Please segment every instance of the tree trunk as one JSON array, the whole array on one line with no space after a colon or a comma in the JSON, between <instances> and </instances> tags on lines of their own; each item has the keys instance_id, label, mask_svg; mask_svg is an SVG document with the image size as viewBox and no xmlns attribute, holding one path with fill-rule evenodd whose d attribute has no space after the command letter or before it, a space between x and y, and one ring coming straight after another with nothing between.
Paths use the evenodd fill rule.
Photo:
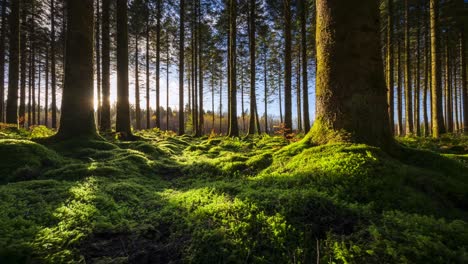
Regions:
<instances>
[{"instance_id":1,"label":"tree trunk","mask_svg":"<svg viewBox=\"0 0 468 264\"><path fill-rule=\"evenodd\" d=\"M285 74L284 85L285 117L284 121L285 127L285 133L291 132L292 128L292 87L291 83L292 79L292 61L291 48L292 44L291 27L291 0L283 0L284 9L284 13L285 47L284 53L285 55Z\"/></svg>"},{"instance_id":2,"label":"tree trunk","mask_svg":"<svg viewBox=\"0 0 468 264\"><path fill-rule=\"evenodd\" d=\"M101 17L100 8L100 0L96 0L96 12L95 37L96 51L95 49L96 59L96 85L97 91L96 89L97 99L97 123L98 127L101 121L101 66L101 58L100 37L100 15Z\"/></svg>"},{"instance_id":3,"label":"tree trunk","mask_svg":"<svg viewBox=\"0 0 468 264\"><path fill-rule=\"evenodd\" d=\"M463 131L466 135L468 132L468 90L467 92L468 87L467 68L467 50L466 52L467 42L465 29L463 26L460 31L460 46L461 68L461 80L462 84L461 89L461 94L463 105L462 109L463 123Z\"/></svg>"},{"instance_id":4,"label":"tree trunk","mask_svg":"<svg viewBox=\"0 0 468 264\"><path fill-rule=\"evenodd\" d=\"M250 116L249 123L248 134L251 135L255 134L256 128L258 132L259 127L255 128L256 122L256 115L255 115L257 107L256 96L256 30L255 26L256 20L256 0L250 0L249 3L250 12L249 19L249 40L250 62Z\"/></svg>"},{"instance_id":5,"label":"tree trunk","mask_svg":"<svg viewBox=\"0 0 468 264\"><path fill-rule=\"evenodd\" d=\"M20 62L20 103L18 117L19 125L23 128L26 121L26 72L28 55L26 46L27 42L26 30L20 27L20 57L21 55ZM25 27L26 20L27 18L25 8L22 8L21 15L21 27Z\"/></svg>"},{"instance_id":6,"label":"tree trunk","mask_svg":"<svg viewBox=\"0 0 468 264\"><path fill-rule=\"evenodd\" d=\"M432 81L431 85L432 101L432 134L434 138L438 138L442 134L446 132L443 115L442 101L441 68L440 46L439 27L439 0L430 0L430 18L431 40L431 75Z\"/></svg>"},{"instance_id":7,"label":"tree trunk","mask_svg":"<svg viewBox=\"0 0 468 264\"><path fill-rule=\"evenodd\" d=\"M198 29L197 37L198 43L198 72L199 92L198 115L198 127L197 132L198 136L199 136L203 135L204 131L204 121L203 98L204 94L203 87L203 79L204 75L203 68L203 61L202 53L203 49L202 45L201 16L201 0L198 0L197 4L198 14L198 21L197 25L198 25L197 29Z\"/></svg>"},{"instance_id":8,"label":"tree trunk","mask_svg":"<svg viewBox=\"0 0 468 264\"><path fill-rule=\"evenodd\" d=\"M228 49L229 57L229 102L230 100L229 109L229 128L228 137L238 137L239 135L237 116L237 87L236 80L237 76L236 71L236 49L237 27L237 0L229 0L229 45Z\"/></svg>"},{"instance_id":9,"label":"tree trunk","mask_svg":"<svg viewBox=\"0 0 468 264\"><path fill-rule=\"evenodd\" d=\"M136 122L135 129L140 130L141 128L141 113L140 102L140 98L139 69L139 53L138 49L139 45L139 35L135 36L135 116Z\"/></svg>"},{"instance_id":10,"label":"tree trunk","mask_svg":"<svg viewBox=\"0 0 468 264\"><path fill-rule=\"evenodd\" d=\"M47 128L48 127L48 123L49 101L49 63L50 59L49 52L49 48L50 47L46 46L46 64L45 69L45 95L44 114L44 124Z\"/></svg>"},{"instance_id":11,"label":"tree trunk","mask_svg":"<svg viewBox=\"0 0 468 264\"><path fill-rule=\"evenodd\" d=\"M151 124L150 123L151 118L150 103L150 15L148 11L148 14L146 22L146 75L146 129L149 129ZM150 6L148 5L147 7L149 11Z\"/></svg>"},{"instance_id":12,"label":"tree trunk","mask_svg":"<svg viewBox=\"0 0 468 264\"><path fill-rule=\"evenodd\" d=\"M403 120L402 99L402 81L401 60L401 46L399 41L398 40L397 47L397 60L396 64L397 72L397 116L398 120L397 121L398 129L398 133L399 137L404 135L403 124Z\"/></svg>"},{"instance_id":13,"label":"tree trunk","mask_svg":"<svg viewBox=\"0 0 468 264\"><path fill-rule=\"evenodd\" d=\"M302 99L303 107L303 124L305 133L309 132L310 128L309 102L308 81L308 68L307 45L306 25L307 11L307 0L300 0L301 6L302 7L301 14L301 45L302 67L302 86L303 86L302 90L303 101Z\"/></svg>"},{"instance_id":14,"label":"tree trunk","mask_svg":"<svg viewBox=\"0 0 468 264\"><path fill-rule=\"evenodd\" d=\"M167 34L166 45L166 55L167 53L166 62L166 130L169 130L169 78L170 70L169 72L170 64L170 52L169 47L170 49L169 40L169 34Z\"/></svg>"},{"instance_id":15,"label":"tree trunk","mask_svg":"<svg viewBox=\"0 0 468 264\"><path fill-rule=\"evenodd\" d=\"M408 0L405 0L405 27L404 31L405 39L405 67L404 65L405 73L404 81L405 87L405 127L406 135L410 135L414 133L413 124L412 90L411 75L411 61L410 36L409 13L409 9Z\"/></svg>"},{"instance_id":16,"label":"tree trunk","mask_svg":"<svg viewBox=\"0 0 468 264\"><path fill-rule=\"evenodd\" d=\"M296 91L297 97L296 95L297 105L297 119L298 125L297 130L298 132L302 132L302 122L301 103L301 60L301 56L298 56L297 61L296 74L297 72L296 81Z\"/></svg>"},{"instance_id":17,"label":"tree trunk","mask_svg":"<svg viewBox=\"0 0 468 264\"><path fill-rule=\"evenodd\" d=\"M129 93L128 70L128 33L127 0L117 0L117 107L116 128L116 132L119 133L122 138L127 139L132 138L130 119Z\"/></svg>"},{"instance_id":18,"label":"tree trunk","mask_svg":"<svg viewBox=\"0 0 468 264\"><path fill-rule=\"evenodd\" d=\"M51 0L51 98L51 113L51 127L55 129L56 127L57 129L57 109L56 92L57 94L56 87L56 79L57 81L56 72L56 52L55 47L56 43L55 34L55 0Z\"/></svg>"},{"instance_id":19,"label":"tree trunk","mask_svg":"<svg viewBox=\"0 0 468 264\"><path fill-rule=\"evenodd\" d=\"M5 112L5 104L4 106L5 98L5 88L4 84L5 74L5 51L6 29L6 16L7 2L6 0L2 0L2 2L1 9L2 7L1 16L1 20L0 43L0 123L4 122Z\"/></svg>"},{"instance_id":20,"label":"tree trunk","mask_svg":"<svg viewBox=\"0 0 468 264\"><path fill-rule=\"evenodd\" d=\"M264 113L265 133L267 134L269 133L268 124L268 92L267 73L267 53L266 48L265 46L264 53L264 77Z\"/></svg>"},{"instance_id":21,"label":"tree trunk","mask_svg":"<svg viewBox=\"0 0 468 264\"><path fill-rule=\"evenodd\" d=\"M157 0L157 11L156 17L157 15L156 24L156 122L155 126L158 128L161 128L161 122L160 109L160 66L161 36L161 0Z\"/></svg>"},{"instance_id":22,"label":"tree trunk","mask_svg":"<svg viewBox=\"0 0 468 264\"><path fill-rule=\"evenodd\" d=\"M12 124L17 124L18 120L18 89L19 67L20 45L20 0L12 0L10 6L9 25L10 29L9 48L9 63L8 96L6 110L6 122Z\"/></svg>"},{"instance_id":23,"label":"tree trunk","mask_svg":"<svg viewBox=\"0 0 468 264\"><path fill-rule=\"evenodd\" d=\"M417 25L416 40L417 44L416 51L416 70L415 77L416 77L414 97L414 117L415 133L418 137L421 136L420 117L420 103L421 85L420 80L421 82L421 77L420 73L421 69L421 58L420 51L421 53L420 32L420 21L421 19L420 12L422 12L422 5L418 5L418 18Z\"/></svg>"},{"instance_id":24,"label":"tree trunk","mask_svg":"<svg viewBox=\"0 0 468 264\"><path fill-rule=\"evenodd\" d=\"M110 0L102 0L102 40L102 104L101 111L100 130L106 132L112 131L111 130L110 101Z\"/></svg>"},{"instance_id":25,"label":"tree trunk","mask_svg":"<svg viewBox=\"0 0 468 264\"><path fill-rule=\"evenodd\" d=\"M446 39L445 48L446 46L445 55L445 109L446 109L445 113L446 125L447 132L452 133L453 131L453 123L452 100L452 91L451 64L450 54L449 49L450 49L449 45L450 45L448 34L446 35Z\"/></svg>"},{"instance_id":26,"label":"tree trunk","mask_svg":"<svg viewBox=\"0 0 468 264\"><path fill-rule=\"evenodd\" d=\"M93 79L94 75L93 68L93 60L94 14L93 9L94 5L93 0L83 0L81 1L69 1L67 4L67 20L66 53L65 80L62 99L60 126L57 137L63 139L71 139L79 136L88 137L93 137L97 136L94 114L93 95Z\"/></svg>"},{"instance_id":27,"label":"tree trunk","mask_svg":"<svg viewBox=\"0 0 468 264\"><path fill-rule=\"evenodd\" d=\"M317 16L321 19L317 26L317 59L318 63L317 74L317 118L309 135L312 141L319 143L327 143L330 136L342 135L343 139L380 147L385 150L389 150L393 147L394 143L389 125L386 87L379 41L379 15L378 2L373 0L358 0L345 2L338 0L317 0Z\"/></svg>"},{"instance_id":28,"label":"tree trunk","mask_svg":"<svg viewBox=\"0 0 468 264\"><path fill-rule=\"evenodd\" d=\"M180 0L180 22L179 35L180 33L179 42L179 125L178 134L181 135L185 134L184 117L184 54L185 42L184 44L185 38L185 26L184 21L185 13L184 9L185 9L185 0Z\"/></svg>"},{"instance_id":29,"label":"tree trunk","mask_svg":"<svg viewBox=\"0 0 468 264\"><path fill-rule=\"evenodd\" d=\"M389 109L388 110L389 115L390 127L392 134L394 134L394 69L393 46L393 0L387 0L387 7L388 11L387 20L387 85L388 93L387 97Z\"/></svg>"}]
</instances>

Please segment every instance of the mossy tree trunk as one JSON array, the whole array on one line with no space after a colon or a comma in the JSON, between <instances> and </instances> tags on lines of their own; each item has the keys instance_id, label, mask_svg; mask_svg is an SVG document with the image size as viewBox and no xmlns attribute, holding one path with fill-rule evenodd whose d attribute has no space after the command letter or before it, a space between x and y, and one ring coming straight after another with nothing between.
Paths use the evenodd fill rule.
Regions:
<instances>
[{"instance_id":1,"label":"mossy tree trunk","mask_svg":"<svg viewBox=\"0 0 468 264\"><path fill-rule=\"evenodd\" d=\"M116 132L120 133L121 137L128 139L132 137L130 118L129 93L128 68L128 31L127 0L117 0L117 105L116 128Z\"/></svg>"},{"instance_id":2,"label":"mossy tree trunk","mask_svg":"<svg viewBox=\"0 0 468 264\"><path fill-rule=\"evenodd\" d=\"M93 82L94 72L93 65L94 25L94 0L83 0L81 1L68 1L67 6L67 20L66 51L65 80L62 99L60 126L57 137L63 139L71 138L80 136L89 137L93 137L97 135L94 115L93 94L94 87Z\"/></svg>"},{"instance_id":3,"label":"mossy tree trunk","mask_svg":"<svg viewBox=\"0 0 468 264\"><path fill-rule=\"evenodd\" d=\"M101 110L100 131L111 131L110 102L110 0L102 0L102 32L101 30L102 38L102 105Z\"/></svg>"},{"instance_id":4,"label":"mossy tree trunk","mask_svg":"<svg viewBox=\"0 0 468 264\"><path fill-rule=\"evenodd\" d=\"M308 137L317 143L326 143L338 138L380 147L387 150L393 146L394 142L390 131L388 115L387 95L379 37L379 15L378 2L373 0L357 0L344 2L340 0L317 0L317 59L318 63L317 74L317 118Z\"/></svg>"},{"instance_id":5,"label":"mossy tree trunk","mask_svg":"<svg viewBox=\"0 0 468 264\"><path fill-rule=\"evenodd\" d=\"M10 27L9 48L9 69L8 92L8 96L6 110L6 122L12 124L17 124L18 120L18 90L19 68L20 44L20 0L12 0L10 4L9 27Z\"/></svg>"}]
</instances>

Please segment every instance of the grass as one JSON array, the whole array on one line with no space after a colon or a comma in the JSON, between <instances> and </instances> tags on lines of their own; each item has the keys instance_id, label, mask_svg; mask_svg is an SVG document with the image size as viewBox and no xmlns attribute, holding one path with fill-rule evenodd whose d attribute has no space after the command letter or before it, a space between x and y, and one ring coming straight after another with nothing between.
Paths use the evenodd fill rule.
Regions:
<instances>
[{"instance_id":1,"label":"grass","mask_svg":"<svg viewBox=\"0 0 468 264\"><path fill-rule=\"evenodd\" d=\"M78 139L65 142L52 142L42 139L54 133L41 126L30 131L7 128L0 129L0 263L67 263L72 262L117 263L310 263L318 257L325 263L466 263L468 238L468 171L465 146L468 141L463 137L449 136L440 140L413 138L398 139L404 147L398 157L387 155L379 149L363 145L339 143L312 147L304 141L290 144L281 137L259 136L242 139L178 137L172 134L153 130L137 132L142 139L134 142L122 142L109 137L107 141Z\"/></svg>"}]
</instances>

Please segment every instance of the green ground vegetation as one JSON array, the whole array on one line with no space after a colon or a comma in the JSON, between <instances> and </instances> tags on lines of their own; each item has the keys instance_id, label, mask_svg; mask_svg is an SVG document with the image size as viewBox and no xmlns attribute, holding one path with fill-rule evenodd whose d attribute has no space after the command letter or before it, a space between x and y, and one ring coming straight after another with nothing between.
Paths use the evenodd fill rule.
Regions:
<instances>
[{"instance_id":1,"label":"green ground vegetation","mask_svg":"<svg viewBox=\"0 0 468 264\"><path fill-rule=\"evenodd\" d=\"M76 139L72 141L56 142L48 139L54 132L39 126L28 131L4 126L0 132L0 263L208 263L315 263L318 257L322 263L468 263L468 137L448 136L438 140L415 138L398 138L402 148L399 155L390 156L377 148L359 144L339 143L317 146L306 140L291 143L281 137L263 136L235 139L215 136L196 138L152 130L138 132L139 141L123 142L104 134L105 140Z\"/></svg>"}]
</instances>

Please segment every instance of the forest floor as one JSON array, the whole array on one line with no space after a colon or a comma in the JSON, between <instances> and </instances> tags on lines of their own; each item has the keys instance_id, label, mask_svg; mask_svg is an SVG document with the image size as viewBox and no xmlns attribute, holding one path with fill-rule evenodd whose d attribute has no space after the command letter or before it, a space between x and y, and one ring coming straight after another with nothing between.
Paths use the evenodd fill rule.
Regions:
<instances>
[{"instance_id":1,"label":"forest floor","mask_svg":"<svg viewBox=\"0 0 468 264\"><path fill-rule=\"evenodd\" d=\"M281 137L263 136L241 139L229 139L224 137L196 138L149 130L138 132L142 139L132 142L123 142L110 138L104 141L80 139L63 142L44 140L54 132L40 126L28 131L4 126L0 131L0 263L66 263L71 262L94 263L316 263L318 258L324 263L468 263L468 137L447 136L439 140L416 138L399 138L402 150L399 156L390 156L376 148L365 145L341 143L319 146L303 141L291 143Z\"/></svg>"}]
</instances>

